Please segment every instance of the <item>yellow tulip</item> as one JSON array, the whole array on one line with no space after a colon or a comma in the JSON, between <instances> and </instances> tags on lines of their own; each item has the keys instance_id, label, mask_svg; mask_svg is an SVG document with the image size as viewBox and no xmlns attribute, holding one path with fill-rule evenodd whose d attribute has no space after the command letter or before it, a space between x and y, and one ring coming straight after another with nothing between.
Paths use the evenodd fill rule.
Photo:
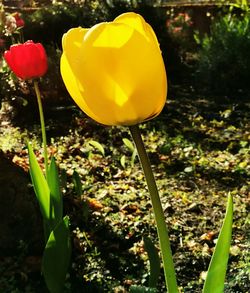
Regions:
<instances>
[{"instance_id":1,"label":"yellow tulip","mask_svg":"<svg viewBox=\"0 0 250 293\"><path fill-rule=\"evenodd\" d=\"M80 108L90 117L100 123L106 125L134 125L157 116L161 111L165 104L167 91L167 80L165 68L158 41L152 28L140 15L129 12L119 16L112 22L104 22L96 25L89 29L79 27L70 29L63 37L62 41L63 51L61 59L61 72L63 80L69 93Z\"/></svg>"}]
</instances>

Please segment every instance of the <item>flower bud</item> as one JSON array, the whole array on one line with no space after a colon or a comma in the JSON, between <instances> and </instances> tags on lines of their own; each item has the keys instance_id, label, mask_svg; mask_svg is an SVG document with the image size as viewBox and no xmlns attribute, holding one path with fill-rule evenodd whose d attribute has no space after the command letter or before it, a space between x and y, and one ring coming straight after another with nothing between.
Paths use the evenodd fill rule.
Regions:
<instances>
[{"instance_id":1,"label":"flower bud","mask_svg":"<svg viewBox=\"0 0 250 293\"><path fill-rule=\"evenodd\" d=\"M48 67L47 60L47 56L44 47L39 43L35 43L32 41L28 41L23 44L16 44L11 46L9 50L4 52L4 57L7 63L10 68L15 74L18 77L25 80L28 79L37 78L43 76L46 72Z\"/></svg>"}]
</instances>

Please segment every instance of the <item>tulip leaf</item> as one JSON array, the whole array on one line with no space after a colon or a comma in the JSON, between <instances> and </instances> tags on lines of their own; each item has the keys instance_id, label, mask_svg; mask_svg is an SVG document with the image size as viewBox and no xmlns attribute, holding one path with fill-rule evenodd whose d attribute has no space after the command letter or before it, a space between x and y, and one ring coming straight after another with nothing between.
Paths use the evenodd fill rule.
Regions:
<instances>
[{"instance_id":1,"label":"tulip leaf","mask_svg":"<svg viewBox=\"0 0 250 293\"><path fill-rule=\"evenodd\" d=\"M59 293L63 292L64 284L70 261L71 253L71 247L69 225L69 219L66 215L58 224L55 228L50 234L44 252L42 262L42 270L45 280L47 286L50 292L51 293Z\"/></svg>"},{"instance_id":2,"label":"tulip leaf","mask_svg":"<svg viewBox=\"0 0 250 293\"><path fill-rule=\"evenodd\" d=\"M28 143L28 151L29 157L30 173L32 182L37 199L38 200L41 212L46 225L48 225L49 224L51 211L50 210L50 190L48 184L42 171L37 161L35 154L34 154L32 146Z\"/></svg>"},{"instance_id":3,"label":"tulip leaf","mask_svg":"<svg viewBox=\"0 0 250 293\"><path fill-rule=\"evenodd\" d=\"M75 191L77 195L77 197L78 195L80 198L83 193L82 185L80 177L78 172L76 171L74 171L73 174L72 178L74 186Z\"/></svg>"},{"instance_id":4,"label":"tulip leaf","mask_svg":"<svg viewBox=\"0 0 250 293\"><path fill-rule=\"evenodd\" d=\"M54 220L54 224L53 226L60 222L62 218L63 212L63 206L62 195L60 187L60 181L59 177L58 170L54 157L52 157L50 165L48 171L47 178L50 190L51 202L51 215L53 222Z\"/></svg>"},{"instance_id":5,"label":"tulip leaf","mask_svg":"<svg viewBox=\"0 0 250 293\"><path fill-rule=\"evenodd\" d=\"M104 157L105 155L105 151L103 147L99 142L92 140L90 142L89 140L89 145L90 145L100 152Z\"/></svg>"},{"instance_id":6,"label":"tulip leaf","mask_svg":"<svg viewBox=\"0 0 250 293\"><path fill-rule=\"evenodd\" d=\"M224 282L226 273L230 247L232 231L233 213L233 201L232 196L233 195L229 194L226 212L223 224L218 238L212 258L210 262L208 271L207 275L203 289L202 293L219 293L223 292L224 288Z\"/></svg>"},{"instance_id":7,"label":"tulip leaf","mask_svg":"<svg viewBox=\"0 0 250 293\"><path fill-rule=\"evenodd\" d=\"M148 255L150 264L150 272L149 283L149 287L154 288L156 288L160 273L160 266L161 268L159 256L156 248L150 238L146 237L143 238L144 243L144 247Z\"/></svg>"}]
</instances>

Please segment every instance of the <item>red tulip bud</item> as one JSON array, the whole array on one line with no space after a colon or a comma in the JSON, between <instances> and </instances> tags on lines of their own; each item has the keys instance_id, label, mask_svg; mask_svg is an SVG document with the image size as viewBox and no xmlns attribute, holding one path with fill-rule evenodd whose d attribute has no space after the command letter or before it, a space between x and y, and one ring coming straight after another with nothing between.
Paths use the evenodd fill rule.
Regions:
<instances>
[{"instance_id":1,"label":"red tulip bud","mask_svg":"<svg viewBox=\"0 0 250 293\"><path fill-rule=\"evenodd\" d=\"M46 72L48 67L47 60L47 56L44 47L39 43L35 43L32 41L28 41L23 44L16 44L11 46L9 50L4 52L4 57L7 63L10 68L15 74L18 77L25 80L39 77L43 76Z\"/></svg>"}]
</instances>

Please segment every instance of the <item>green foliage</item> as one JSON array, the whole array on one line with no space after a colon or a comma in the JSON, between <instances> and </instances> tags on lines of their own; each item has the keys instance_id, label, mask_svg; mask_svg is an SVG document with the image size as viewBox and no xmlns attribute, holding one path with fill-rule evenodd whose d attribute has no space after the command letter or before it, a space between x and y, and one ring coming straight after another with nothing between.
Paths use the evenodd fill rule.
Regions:
<instances>
[{"instance_id":1,"label":"green foliage","mask_svg":"<svg viewBox=\"0 0 250 293\"><path fill-rule=\"evenodd\" d=\"M88 142L89 144L90 145L104 156L105 156L105 151L103 146L98 142L94 140L92 140Z\"/></svg>"},{"instance_id":2,"label":"green foliage","mask_svg":"<svg viewBox=\"0 0 250 293\"><path fill-rule=\"evenodd\" d=\"M28 146L29 158L30 168L30 172L31 178L36 196L39 203L41 212L44 220L50 225L49 222L51 217L50 202L50 190L48 184L40 167L38 163L32 147L29 143Z\"/></svg>"},{"instance_id":3,"label":"green foliage","mask_svg":"<svg viewBox=\"0 0 250 293\"><path fill-rule=\"evenodd\" d=\"M233 201L232 196L233 195L229 194L228 199L227 208L223 224L219 235L213 255L210 263L206 279L203 290L203 293L218 293L223 292L228 260L230 247L231 243L232 228L233 218Z\"/></svg>"},{"instance_id":4,"label":"green foliage","mask_svg":"<svg viewBox=\"0 0 250 293\"><path fill-rule=\"evenodd\" d=\"M46 283L50 292L53 293L59 293L63 292L64 283L69 265L71 254L71 247L69 225L69 219L67 216L62 219L51 233L49 237L44 251L42 263L42 271L44 275Z\"/></svg>"},{"instance_id":5,"label":"green foliage","mask_svg":"<svg viewBox=\"0 0 250 293\"><path fill-rule=\"evenodd\" d=\"M60 186L59 176L57 166L54 157L51 160L47 174L47 178L46 179L37 161L36 157L30 144L28 144L28 149L30 169L31 178L36 196L38 200L43 218L44 226L44 230L46 246L43 254L42 269L46 284L51 293L58 293L62 292L70 260L71 252L69 221L68 217L63 218L63 201Z\"/></svg>"},{"instance_id":6,"label":"green foliage","mask_svg":"<svg viewBox=\"0 0 250 293\"><path fill-rule=\"evenodd\" d=\"M75 169L72 176L72 178L73 182L75 191L78 197L82 197L81 196L83 192L81 180L79 174Z\"/></svg>"},{"instance_id":7,"label":"green foliage","mask_svg":"<svg viewBox=\"0 0 250 293\"><path fill-rule=\"evenodd\" d=\"M234 7L242 9L244 11L249 11L249 6L248 2L250 1L247 0L237 0L231 3L231 7Z\"/></svg>"},{"instance_id":8,"label":"green foliage","mask_svg":"<svg viewBox=\"0 0 250 293\"><path fill-rule=\"evenodd\" d=\"M143 238L144 243L145 251L146 249L149 258L150 264L150 268L149 287L151 288L155 288L157 287L157 283L160 275L160 269L161 267L159 255L157 250L150 238L146 237Z\"/></svg>"},{"instance_id":9,"label":"green foliage","mask_svg":"<svg viewBox=\"0 0 250 293\"><path fill-rule=\"evenodd\" d=\"M197 74L197 80L200 86L205 85L214 90L221 93L228 94L243 91L249 91L249 80L250 76L249 72L250 64L250 57L249 53L250 43L250 14L248 6L242 6L244 10L237 8L238 10L232 6L230 10L224 15L214 19L211 25L211 30L210 34L203 37L195 36L196 40L200 46Z\"/></svg>"},{"instance_id":10,"label":"green foliage","mask_svg":"<svg viewBox=\"0 0 250 293\"><path fill-rule=\"evenodd\" d=\"M54 221L55 222L53 226L57 225L61 220L63 215L63 204L62 195L60 187L60 182L59 178L58 169L54 157L52 157L50 165L48 171L48 177L47 179L50 191L51 209L52 217Z\"/></svg>"},{"instance_id":11,"label":"green foliage","mask_svg":"<svg viewBox=\"0 0 250 293\"><path fill-rule=\"evenodd\" d=\"M70 1L58 2L52 5L49 5L38 10L32 14L26 15L25 22L26 20L26 25L24 30L24 34L26 39L32 39L35 41L39 41L45 44L49 44L53 43L58 45L60 48L62 35L71 28L79 26L90 27L98 22L107 20L109 13L107 5L102 1L88 0L90 1L84 1L81 3Z\"/></svg>"},{"instance_id":12,"label":"green foliage","mask_svg":"<svg viewBox=\"0 0 250 293\"><path fill-rule=\"evenodd\" d=\"M135 148L132 142L130 142L132 141L126 138L121 139L123 140L123 142L131 152L132 154L134 152Z\"/></svg>"},{"instance_id":13,"label":"green foliage","mask_svg":"<svg viewBox=\"0 0 250 293\"><path fill-rule=\"evenodd\" d=\"M123 138L122 140L124 144L128 150L131 154L130 163L133 168L135 160L137 153L137 152L136 148L135 148L133 143L128 139L127 138ZM122 155L120 159L121 166L124 168L126 168L126 159L127 159L126 155Z\"/></svg>"}]
</instances>

